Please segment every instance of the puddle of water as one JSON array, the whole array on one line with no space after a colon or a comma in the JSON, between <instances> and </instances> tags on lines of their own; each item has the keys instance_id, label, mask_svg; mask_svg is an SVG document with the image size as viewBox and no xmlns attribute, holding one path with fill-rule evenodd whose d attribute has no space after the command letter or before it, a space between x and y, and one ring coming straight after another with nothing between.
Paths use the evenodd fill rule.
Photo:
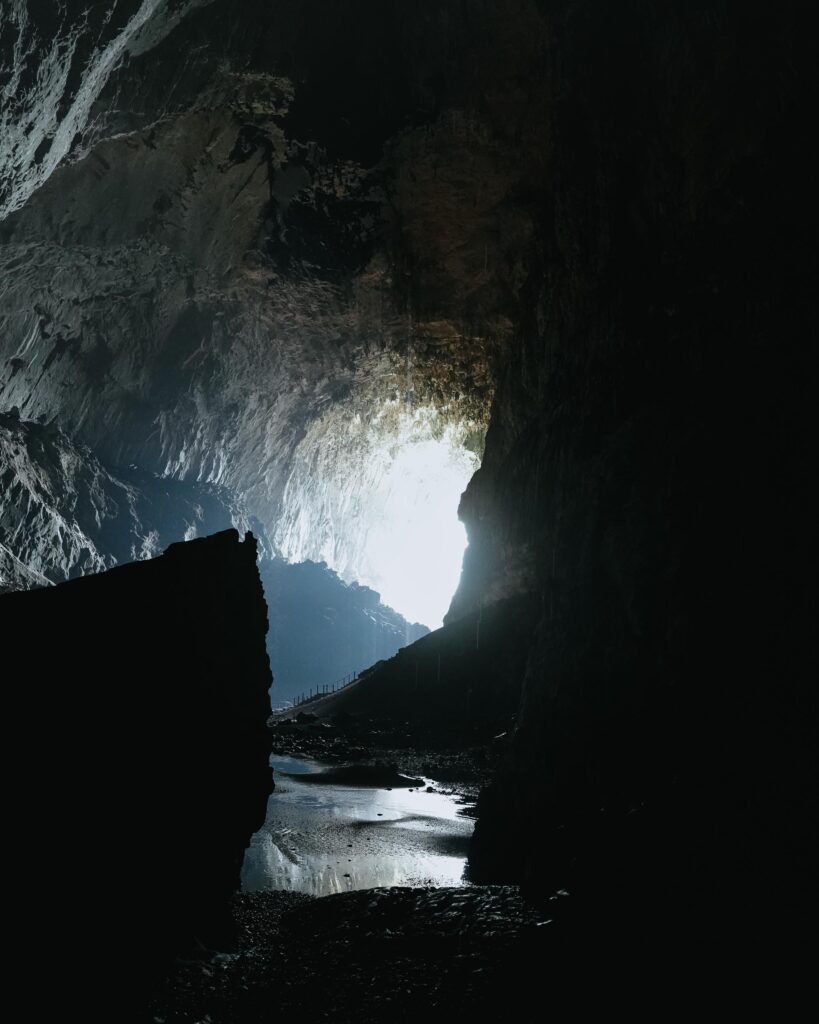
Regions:
<instances>
[{"instance_id":1,"label":"puddle of water","mask_svg":"<svg viewBox=\"0 0 819 1024\"><path fill-rule=\"evenodd\" d=\"M454 797L418 790L373 788L312 784L299 780L298 776L323 770L318 762L288 758L271 758L276 774L276 789L269 799L265 824L252 838L242 869L242 885L245 890L284 889L322 895L377 886L406 885L454 886L463 883L467 844L475 823L461 815L462 807Z\"/></svg>"},{"instance_id":2,"label":"puddle of water","mask_svg":"<svg viewBox=\"0 0 819 1024\"><path fill-rule=\"evenodd\" d=\"M274 755L270 757L269 762L271 767L277 775L278 773L291 774L312 774L320 772L322 768L320 764L309 759L299 759L291 757Z\"/></svg>"}]
</instances>

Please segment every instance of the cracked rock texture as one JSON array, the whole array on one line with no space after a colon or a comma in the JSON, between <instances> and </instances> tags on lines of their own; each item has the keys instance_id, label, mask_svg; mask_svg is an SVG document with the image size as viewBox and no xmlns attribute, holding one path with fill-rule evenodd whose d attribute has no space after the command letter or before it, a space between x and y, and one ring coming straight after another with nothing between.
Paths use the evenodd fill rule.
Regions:
<instances>
[{"instance_id":1,"label":"cracked rock texture","mask_svg":"<svg viewBox=\"0 0 819 1024\"><path fill-rule=\"evenodd\" d=\"M36 4L23 0L3 0L0 24L0 51L4 75L0 87L0 218L22 206L72 150L83 152L83 138L94 133L97 98L126 58L150 48L167 35L189 11L211 0L118 0L95 8L73 3Z\"/></svg>"}]
</instances>

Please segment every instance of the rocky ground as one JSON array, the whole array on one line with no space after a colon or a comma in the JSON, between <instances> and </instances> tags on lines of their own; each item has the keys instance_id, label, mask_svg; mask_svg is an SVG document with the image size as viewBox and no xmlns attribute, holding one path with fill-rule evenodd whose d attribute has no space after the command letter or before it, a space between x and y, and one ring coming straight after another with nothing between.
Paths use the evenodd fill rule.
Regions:
<instances>
[{"instance_id":1,"label":"rocky ground","mask_svg":"<svg viewBox=\"0 0 819 1024\"><path fill-rule=\"evenodd\" d=\"M388 718L340 714L328 719L320 719L308 710L303 710L289 717L279 716L271 722L273 741L272 752L277 755L314 759L331 763L390 766L404 775L435 779L439 791L457 794L469 800L476 800L480 788L488 782L506 742L506 734L501 734L488 744L473 745L441 744L425 729L417 723L398 724Z\"/></svg>"},{"instance_id":2,"label":"rocky ground","mask_svg":"<svg viewBox=\"0 0 819 1024\"><path fill-rule=\"evenodd\" d=\"M179 960L156 996L149 1019L155 1024L251 1024L276 1018L298 1021L390 1021L423 1018L454 1020L473 1018L480 1012L498 1020L529 958L550 939L562 894L537 911L526 903L516 887L471 886L455 888L389 888L369 889L321 898L281 891L237 894L231 907L236 936L228 949L216 951L200 947ZM411 735L374 717L338 716L329 723L304 710L290 718L271 722L274 755L317 759L338 766L330 771L391 776L423 776L434 779L436 789L461 795L465 803L472 803L496 759L500 744L462 750L417 748ZM515 1009L515 1021L528 1021L525 1010Z\"/></svg>"},{"instance_id":3,"label":"rocky ground","mask_svg":"<svg viewBox=\"0 0 819 1024\"><path fill-rule=\"evenodd\" d=\"M235 948L228 952L202 950L179 962L154 1001L150 1018L154 1024L251 1024L267 1020L360 1022L423 1019L466 1020L479 1014L496 1021L508 1008L531 956L549 944L556 917L529 909L513 886L451 889L372 889L315 899L294 893L274 892L236 895L233 908L237 934ZM513 1006L515 1021L535 1020L522 1006Z\"/></svg>"}]
</instances>

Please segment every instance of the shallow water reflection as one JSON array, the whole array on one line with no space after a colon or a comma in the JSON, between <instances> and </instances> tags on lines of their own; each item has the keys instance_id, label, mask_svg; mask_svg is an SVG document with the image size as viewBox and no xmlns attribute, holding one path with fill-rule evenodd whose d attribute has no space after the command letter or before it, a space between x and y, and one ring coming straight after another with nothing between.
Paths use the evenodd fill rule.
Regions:
<instances>
[{"instance_id":1,"label":"shallow water reflection","mask_svg":"<svg viewBox=\"0 0 819 1024\"><path fill-rule=\"evenodd\" d=\"M370 788L335 785L316 785L300 781L297 776L320 771L322 766L312 761L273 757L270 762L275 771L276 789L269 799L265 826L252 837L241 872L244 890L284 889L322 895L377 886L406 885L450 886L463 884L467 845L474 823L460 814L461 806L455 798L421 790Z\"/></svg>"}]
</instances>

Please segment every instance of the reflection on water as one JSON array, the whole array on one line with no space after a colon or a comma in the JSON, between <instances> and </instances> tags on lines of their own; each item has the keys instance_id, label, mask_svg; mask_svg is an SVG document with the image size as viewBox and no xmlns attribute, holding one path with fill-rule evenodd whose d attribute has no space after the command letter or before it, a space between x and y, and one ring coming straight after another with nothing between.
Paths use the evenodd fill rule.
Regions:
<instances>
[{"instance_id":1,"label":"reflection on water","mask_svg":"<svg viewBox=\"0 0 819 1024\"><path fill-rule=\"evenodd\" d=\"M252 839L241 870L244 890L286 889L320 895L379 886L402 885L463 885L466 850L473 823L461 816L455 798L419 790L396 789L392 790L334 785L312 785L298 780L298 775L322 770L318 763L278 757L270 760L276 772L276 789L269 800L265 825Z\"/></svg>"},{"instance_id":2,"label":"reflection on water","mask_svg":"<svg viewBox=\"0 0 819 1024\"><path fill-rule=\"evenodd\" d=\"M318 763L311 760L299 759L287 756L280 756L272 755L269 760L270 765L275 773L296 774L314 774L320 772L321 767Z\"/></svg>"}]
</instances>

